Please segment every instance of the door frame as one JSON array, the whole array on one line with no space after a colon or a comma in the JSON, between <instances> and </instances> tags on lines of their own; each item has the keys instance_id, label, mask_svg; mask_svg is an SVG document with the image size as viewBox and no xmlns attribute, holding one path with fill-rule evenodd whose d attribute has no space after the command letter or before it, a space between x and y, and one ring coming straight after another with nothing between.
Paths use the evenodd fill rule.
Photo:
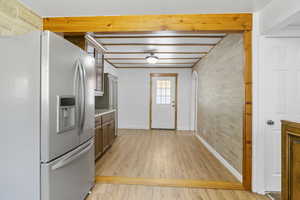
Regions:
<instances>
[{"instance_id":1,"label":"door frame","mask_svg":"<svg viewBox=\"0 0 300 200\"><path fill-rule=\"evenodd\" d=\"M237 189L252 190L252 98L252 41L253 15L250 13L237 13L233 14L198 14L152 15L118 16L106 16L84 17L61 17L43 18L43 30L49 30L55 32L61 32L73 35L82 35L84 40L84 35L89 32L106 33L144 33L164 31L175 32L182 32L187 33L191 32L210 33L243 33L244 42L244 55L245 59L244 66L244 82L243 86L245 91L245 97L243 119L243 182L236 188L232 182L228 187L228 182L221 182L210 183L198 181L194 187L198 186L202 188L206 187L222 189ZM172 186L176 186L176 181L172 181ZM187 188L192 185L186 184Z\"/></svg>"},{"instance_id":2,"label":"door frame","mask_svg":"<svg viewBox=\"0 0 300 200\"><path fill-rule=\"evenodd\" d=\"M152 80L153 77L175 77L175 93L176 91L175 98L175 128L173 129L167 129L170 130L177 130L177 126L178 112L177 113L178 107L178 73L150 73L150 88L149 105L149 129L152 130L155 128L152 128L152 103L153 105L152 98L152 94L153 96L152 89L153 89L152 86L153 83Z\"/></svg>"}]
</instances>

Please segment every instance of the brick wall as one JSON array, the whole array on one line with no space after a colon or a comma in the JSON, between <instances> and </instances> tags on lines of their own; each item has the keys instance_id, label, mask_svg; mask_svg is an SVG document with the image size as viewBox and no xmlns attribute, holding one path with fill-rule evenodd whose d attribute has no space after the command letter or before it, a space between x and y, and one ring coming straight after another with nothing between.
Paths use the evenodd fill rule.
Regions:
<instances>
[{"instance_id":1,"label":"brick wall","mask_svg":"<svg viewBox=\"0 0 300 200\"><path fill-rule=\"evenodd\" d=\"M194 68L198 73L199 77L198 104L198 134L203 138L236 169L242 174L243 130L243 116L244 94L243 67L244 69L243 34L231 34L226 37L202 60Z\"/></svg>"},{"instance_id":2,"label":"brick wall","mask_svg":"<svg viewBox=\"0 0 300 200\"><path fill-rule=\"evenodd\" d=\"M23 34L29 32L33 30L37 30L42 28L42 18L37 15L17 1L15 0L0 0L0 35L14 35Z\"/></svg>"}]
</instances>

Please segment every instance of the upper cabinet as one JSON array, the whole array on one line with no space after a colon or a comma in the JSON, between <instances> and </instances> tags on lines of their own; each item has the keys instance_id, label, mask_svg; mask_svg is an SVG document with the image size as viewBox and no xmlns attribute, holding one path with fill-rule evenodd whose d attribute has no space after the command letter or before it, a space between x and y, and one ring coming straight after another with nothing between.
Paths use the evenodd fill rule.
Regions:
<instances>
[{"instance_id":1,"label":"upper cabinet","mask_svg":"<svg viewBox=\"0 0 300 200\"><path fill-rule=\"evenodd\" d=\"M86 45L87 46L86 49L89 55L93 56L95 59L95 64L96 70L95 68L96 84L96 88L95 95L98 96L102 96L104 93L104 53L100 50L98 49L92 44L87 40Z\"/></svg>"},{"instance_id":2,"label":"upper cabinet","mask_svg":"<svg viewBox=\"0 0 300 200\"><path fill-rule=\"evenodd\" d=\"M84 35L64 35L64 38L77 46L84 50L85 50L86 46L86 44L85 40Z\"/></svg>"},{"instance_id":3,"label":"upper cabinet","mask_svg":"<svg viewBox=\"0 0 300 200\"><path fill-rule=\"evenodd\" d=\"M104 54L96 50L95 53L96 72L96 95L103 95L104 91Z\"/></svg>"}]
</instances>

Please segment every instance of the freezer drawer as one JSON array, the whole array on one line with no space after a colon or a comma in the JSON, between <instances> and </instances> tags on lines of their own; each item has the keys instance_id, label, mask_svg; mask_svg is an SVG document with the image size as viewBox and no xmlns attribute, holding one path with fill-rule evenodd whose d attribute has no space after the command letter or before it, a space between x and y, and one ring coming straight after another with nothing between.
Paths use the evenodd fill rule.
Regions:
<instances>
[{"instance_id":1,"label":"freezer drawer","mask_svg":"<svg viewBox=\"0 0 300 200\"><path fill-rule=\"evenodd\" d=\"M49 163L41 165L41 189L42 187L41 196L41 200L84 200L89 191L94 184L95 169L94 158L94 139L91 140L78 147L78 148L55 160Z\"/></svg>"}]
</instances>

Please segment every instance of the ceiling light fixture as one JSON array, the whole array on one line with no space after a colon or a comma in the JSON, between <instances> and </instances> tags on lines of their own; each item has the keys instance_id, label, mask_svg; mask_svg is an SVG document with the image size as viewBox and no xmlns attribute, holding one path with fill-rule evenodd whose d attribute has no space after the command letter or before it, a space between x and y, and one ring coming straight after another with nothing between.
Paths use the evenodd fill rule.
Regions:
<instances>
[{"instance_id":1,"label":"ceiling light fixture","mask_svg":"<svg viewBox=\"0 0 300 200\"><path fill-rule=\"evenodd\" d=\"M148 63L151 64L156 64L159 60L160 59L156 56L154 56L154 53L151 53L150 56L148 56L145 58Z\"/></svg>"}]
</instances>

